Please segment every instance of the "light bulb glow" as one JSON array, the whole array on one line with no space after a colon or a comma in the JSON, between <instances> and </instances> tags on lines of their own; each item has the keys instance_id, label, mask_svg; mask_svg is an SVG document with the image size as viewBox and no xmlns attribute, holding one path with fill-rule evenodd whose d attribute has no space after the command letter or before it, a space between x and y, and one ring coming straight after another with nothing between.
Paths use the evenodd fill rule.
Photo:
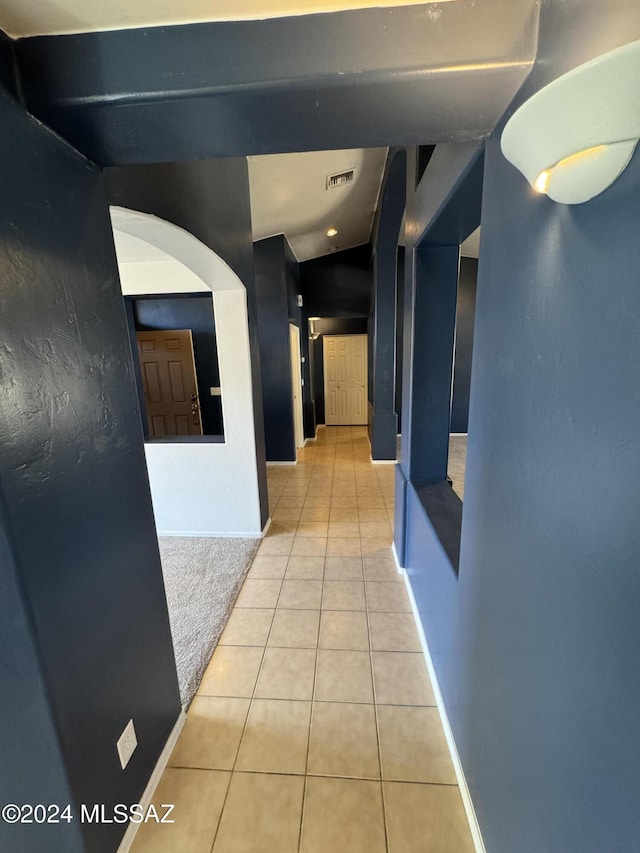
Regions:
<instances>
[{"instance_id":1,"label":"light bulb glow","mask_svg":"<svg viewBox=\"0 0 640 853\"><path fill-rule=\"evenodd\" d=\"M553 166L541 172L534 183L534 188L541 193L547 193L552 175L554 170L559 169L570 168L586 160L596 157L602 153L607 149L607 145L597 145L577 152L562 159Z\"/></svg>"},{"instance_id":2,"label":"light bulb glow","mask_svg":"<svg viewBox=\"0 0 640 853\"><path fill-rule=\"evenodd\" d=\"M546 193L548 187L550 176L550 170L545 170L539 175L534 184L534 188L541 193Z\"/></svg>"},{"instance_id":3,"label":"light bulb glow","mask_svg":"<svg viewBox=\"0 0 640 853\"><path fill-rule=\"evenodd\" d=\"M566 157L559 161L554 168L570 166L590 157L595 156L605 151L607 146L603 144L601 145L593 146Z\"/></svg>"},{"instance_id":4,"label":"light bulb glow","mask_svg":"<svg viewBox=\"0 0 640 853\"><path fill-rule=\"evenodd\" d=\"M327 230L326 235L329 237L333 237L337 236L338 232L336 228L332 227Z\"/></svg>"}]
</instances>

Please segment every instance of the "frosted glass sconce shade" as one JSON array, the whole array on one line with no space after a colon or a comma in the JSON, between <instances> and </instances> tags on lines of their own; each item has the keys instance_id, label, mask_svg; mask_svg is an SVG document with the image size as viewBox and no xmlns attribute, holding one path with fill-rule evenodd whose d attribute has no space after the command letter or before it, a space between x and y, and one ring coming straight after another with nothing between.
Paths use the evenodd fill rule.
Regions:
<instances>
[{"instance_id":1,"label":"frosted glass sconce shade","mask_svg":"<svg viewBox=\"0 0 640 853\"><path fill-rule=\"evenodd\" d=\"M628 165L640 136L640 41L636 41L591 60L560 77L536 93L515 112L503 131L501 145L504 156L522 172L533 188L560 203L571 204L583 203L600 194L615 181Z\"/></svg>"}]
</instances>

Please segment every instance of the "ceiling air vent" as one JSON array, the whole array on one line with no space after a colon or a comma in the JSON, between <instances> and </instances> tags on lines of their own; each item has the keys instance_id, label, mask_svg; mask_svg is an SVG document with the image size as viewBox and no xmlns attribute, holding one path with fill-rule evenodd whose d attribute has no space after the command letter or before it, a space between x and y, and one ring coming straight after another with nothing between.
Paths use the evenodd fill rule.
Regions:
<instances>
[{"instance_id":1,"label":"ceiling air vent","mask_svg":"<svg viewBox=\"0 0 640 853\"><path fill-rule=\"evenodd\" d=\"M327 176L326 183L326 189L341 187L353 183L354 179L354 169L349 170Z\"/></svg>"}]
</instances>

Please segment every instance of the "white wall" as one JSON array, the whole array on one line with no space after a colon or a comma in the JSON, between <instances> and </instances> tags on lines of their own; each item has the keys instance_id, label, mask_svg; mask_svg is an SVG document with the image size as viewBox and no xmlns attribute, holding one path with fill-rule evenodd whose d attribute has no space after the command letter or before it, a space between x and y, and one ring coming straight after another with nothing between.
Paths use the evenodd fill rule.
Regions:
<instances>
[{"instance_id":1,"label":"white wall","mask_svg":"<svg viewBox=\"0 0 640 853\"><path fill-rule=\"evenodd\" d=\"M154 440L144 443L157 529L160 535L239 535L258 536L261 532L246 294L244 287L236 275L219 257L190 234L158 218L119 208L112 208L112 221L123 295L136 295L185 292L212 292L215 317L225 435L225 443L209 443L202 439L187 443Z\"/></svg>"}]
</instances>

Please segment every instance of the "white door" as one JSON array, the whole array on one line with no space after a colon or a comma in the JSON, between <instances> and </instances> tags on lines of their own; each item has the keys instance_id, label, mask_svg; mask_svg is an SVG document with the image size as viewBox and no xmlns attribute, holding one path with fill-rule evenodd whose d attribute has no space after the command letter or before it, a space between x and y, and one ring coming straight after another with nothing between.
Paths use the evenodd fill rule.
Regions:
<instances>
[{"instance_id":1,"label":"white door","mask_svg":"<svg viewBox=\"0 0 640 853\"><path fill-rule=\"evenodd\" d=\"M330 425L359 425L366 424L368 419L367 404L367 335L347 335L345 336L324 336L323 343L325 391L325 424Z\"/></svg>"},{"instance_id":2,"label":"white door","mask_svg":"<svg viewBox=\"0 0 640 853\"><path fill-rule=\"evenodd\" d=\"M289 324L290 338L291 364L291 376L295 442L296 450L302 447L304 443L303 410L302 407L302 382L301 359L300 337L298 327L293 324Z\"/></svg>"}]
</instances>

